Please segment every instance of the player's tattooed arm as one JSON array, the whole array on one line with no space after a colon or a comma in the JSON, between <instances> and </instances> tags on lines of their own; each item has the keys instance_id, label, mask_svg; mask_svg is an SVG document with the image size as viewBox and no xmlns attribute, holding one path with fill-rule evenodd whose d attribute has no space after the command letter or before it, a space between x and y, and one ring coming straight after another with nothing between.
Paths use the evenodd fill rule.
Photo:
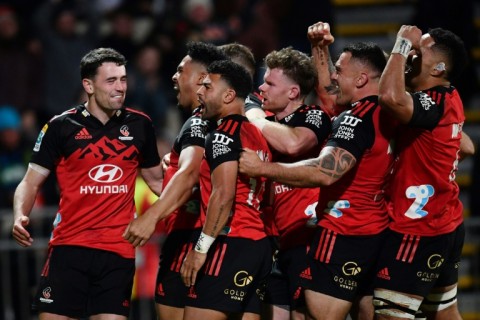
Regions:
<instances>
[{"instance_id":1,"label":"player's tattooed arm","mask_svg":"<svg viewBox=\"0 0 480 320\"><path fill-rule=\"evenodd\" d=\"M332 183L336 181L342 177L348 171L355 166L356 160L354 156L349 152L344 149L336 147L325 147L318 158L307 160L305 165L314 167L318 169L321 174L329 177L334 180Z\"/></svg>"},{"instance_id":2,"label":"player's tattooed arm","mask_svg":"<svg viewBox=\"0 0 480 320\"><path fill-rule=\"evenodd\" d=\"M240 156L239 167L239 171L252 177L263 176L275 181L289 185L293 187L317 187L328 186L336 182L356 164L356 159L351 153L344 149L336 147L324 147L317 158L305 160L293 163L262 162L252 150L245 149Z\"/></svg>"}]
</instances>

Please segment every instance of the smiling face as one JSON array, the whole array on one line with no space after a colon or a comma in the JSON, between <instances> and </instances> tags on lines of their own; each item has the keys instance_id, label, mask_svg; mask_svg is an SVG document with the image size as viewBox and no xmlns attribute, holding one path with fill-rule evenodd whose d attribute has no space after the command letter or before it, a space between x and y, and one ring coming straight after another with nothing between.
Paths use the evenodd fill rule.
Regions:
<instances>
[{"instance_id":1,"label":"smiling face","mask_svg":"<svg viewBox=\"0 0 480 320\"><path fill-rule=\"evenodd\" d=\"M125 65L120 66L113 62L104 62L97 70L97 72L93 79L84 79L84 86L87 93L91 96L89 105L93 108L97 107L107 113L110 113L123 107L124 102L127 89L127 79Z\"/></svg>"},{"instance_id":2,"label":"smiling face","mask_svg":"<svg viewBox=\"0 0 480 320\"><path fill-rule=\"evenodd\" d=\"M196 92L201 87L201 81L206 74L206 68L202 65L193 61L190 56L186 55L178 65L176 73L171 77L174 84L174 88L177 92L177 103L179 107L193 110L198 105Z\"/></svg>"},{"instance_id":3,"label":"smiling face","mask_svg":"<svg viewBox=\"0 0 480 320\"><path fill-rule=\"evenodd\" d=\"M332 84L337 86L337 93L336 104L342 106L347 106L354 102L353 91L356 86L356 81L361 72L359 64L353 59L350 52L343 52L340 56L335 65L335 72L331 76Z\"/></svg>"}]
</instances>

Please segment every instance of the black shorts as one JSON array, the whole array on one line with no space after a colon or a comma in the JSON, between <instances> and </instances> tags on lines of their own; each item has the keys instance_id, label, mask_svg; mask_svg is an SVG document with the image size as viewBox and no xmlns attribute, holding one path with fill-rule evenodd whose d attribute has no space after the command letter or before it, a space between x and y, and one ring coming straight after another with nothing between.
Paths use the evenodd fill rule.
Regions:
<instances>
[{"instance_id":1,"label":"black shorts","mask_svg":"<svg viewBox=\"0 0 480 320\"><path fill-rule=\"evenodd\" d=\"M186 305L193 307L215 310L227 313L241 313L245 312L260 313L265 292L265 281L270 271L272 258L270 241L266 238L256 241L248 239L219 236L209 250L205 264L199 272L194 286L190 287Z\"/></svg>"},{"instance_id":2,"label":"black shorts","mask_svg":"<svg viewBox=\"0 0 480 320\"><path fill-rule=\"evenodd\" d=\"M307 268L307 246L298 246L285 250L280 250L276 261L277 267L281 273L275 272L271 273L267 281L266 298L266 303L274 305L289 305L291 311L305 306L304 291L301 286L300 273Z\"/></svg>"},{"instance_id":3,"label":"black shorts","mask_svg":"<svg viewBox=\"0 0 480 320\"><path fill-rule=\"evenodd\" d=\"M361 236L340 235L330 230L320 227L314 238L307 257L307 261L310 267L301 272L302 283L305 288L331 296L340 299L352 302L356 297L364 295L373 295L373 289L372 285L375 275L375 266L385 235L385 231L377 235Z\"/></svg>"},{"instance_id":4,"label":"black shorts","mask_svg":"<svg viewBox=\"0 0 480 320\"><path fill-rule=\"evenodd\" d=\"M192 230L176 230L171 232L167 237L162 248L156 282L155 298L155 302L162 305L180 308L184 308L188 291L181 278L180 273L180 269L187 253L193 249L196 239L200 233L200 229Z\"/></svg>"},{"instance_id":5,"label":"black shorts","mask_svg":"<svg viewBox=\"0 0 480 320\"><path fill-rule=\"evenodd\" d=\"M463 223L453 232L445 235L426 237L406 235L389 230L378 264L378 272L374 284L375 288L381 288L426 297L432 288L444 287L458 283L458 271L465 235L465 229Z\"/></svg>"},{"instance_id":6,"label":"black shorts","mask_svg":"<svg viewBox=\"0 0 480 320\"><path fill-rule=\"evenodd\" d=\"M125 258L113 252L77 246L61 246L50 247L47 260L43 269L38 291L33 304L33 309L43 312L59 314L75 318L87 317L102 313L128 316L130 309L130 301L135 270L135 259Z\"/></svg>"}]
</instances>

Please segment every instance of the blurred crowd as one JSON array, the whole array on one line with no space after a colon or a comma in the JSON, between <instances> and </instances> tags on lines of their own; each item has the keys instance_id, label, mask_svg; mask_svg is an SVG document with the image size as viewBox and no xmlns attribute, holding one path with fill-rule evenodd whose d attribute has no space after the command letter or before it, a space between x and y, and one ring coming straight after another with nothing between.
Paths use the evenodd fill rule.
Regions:
<instances>
[{"instance_id":1,"label":"blurred crowd","mask_svg":"<svg viewBox=\"0 0 480 320\"><path fill-rule=\"evenodd\" d=\"M152 117L156 126L160 154L168 152L180 124L189 116L176 107L176 100L171 78L185 53L185 46L188 40L201 40L220 45L232 42L239 42L251 48L257 61L256 88L262 81L262 60L270 51L290 46L307 53L311 51L306 36L307 27L315 21L328 21L335 27L332 1L327 0L104 0L0 0L0 208L10 209L13 192L24 173L31 149L40 129L51 117L84 100L79 73L79 61L84 54L96 47L113 47L127 57L128 87L126 105L144 111ZM458 10L451 10L454 3L447 0L426 0L417 2L417 10L412 22L423 29L440 25L460 34L469 50L476 45L477 38L473 20L473 1L469 0ZM469 67L466 75L457 83L465 102L479 88L475 68ZM56 205L58 200L54 175L45 184L40 203Z\"/></svg>"},{"instance_id":2,"label":"blurred crowd","mask_svg":"<svg viewBox=\"0 0 480 320\"><path fill-rule=\"evenodd\" d=\"M185 54L185 45L188 40L201 40L220 45L231 42L239 42L250 47L260 65L264 56L272 50L289 45L306 52L310 50L305 31L311 22L317 20L331 20L331 1L322 1L321 5L323 9L320 14L311 10L312 0L234 0L230 1L212 0L41 0L0 1L0 145L0 208L11 208L13 192L24 174L31 149L41 126L53 116L85 100L81 88L79 61L84 54L96 47L111 47L118 50L127 58L128 86L126 105L144 111L152 117L156 126L160 153L168 152L178 127L188 115L176 108L176 101L171 79L178 63ZM39 204L56 204L58 200L53 176L45 186Z\"/></svg>"}]
</instances>

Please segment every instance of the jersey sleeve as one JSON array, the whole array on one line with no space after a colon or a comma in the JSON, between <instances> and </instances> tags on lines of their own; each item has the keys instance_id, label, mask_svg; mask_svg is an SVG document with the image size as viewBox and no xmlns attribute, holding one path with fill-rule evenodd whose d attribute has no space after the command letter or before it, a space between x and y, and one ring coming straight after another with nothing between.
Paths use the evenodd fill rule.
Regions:
<instances>
[{"instance_id":1,"label":"jersey sleeve","mask_svg":"<svg viewBox=\"0 0 480 320\"><path fill-rule=\"evenodd\" d=\"M203 148L205 145L205 141L208 124L205 120L204 122L200 117L190 117L185 123L182 129L181 145L181 149L180 151L190 146L198 146Z\"/></svg>"},{"instance_id":2,"label":"jersey sleeve","mask_svg":"<svg viewBox=\"0 0 480 320\"><path fill-rule=\"evenodd\" d=\"M225 162L232 161L238 161L242 148L240 139L239 130L236 131L237 134L231 135L226 132L222 131L214 130L208 134L206 139L205 146L205 156L210 167L211 172L213 172L215 168Z\"/></svg>"},{"instance_id":3,"label":"jersey sleeve","mask_svg":"<svg viewBox=\"0 0 480 320\"><path fill-rule=\"evenodd\" d=\"M423 129L432 130L436 127L440 120L444 112L444 99L441 99L438 105L427 93L423 92L417 92L412 94L413 102L413 114L411 119L408 125L412 127L423 128Z\"/></svg>"},{"instance_id":4,"label":"jersey sleeve","mask_svg":"<svg viewBox=\"0 0 480 320\"><path fill-rule=\"evenodd\" d=\"M375 131L372 118L372 112L368 112L362 118L347 111L339 115L334 121L332 125L332 132L325 146L329 146L341 148L351 153L357 160L360 159L364 152L373 145L375 138Z\"/></svg>"},{"instance_id":5,"label":"jersey sleeve","mask_svg":"<svg viewBox=\"0 0 480 320\"><path fill-rule=\"evenodd\" d=\"M309 106L299 112L295 113L295 115L288 123L289 126L296 127L305 127L313 131L317 138L318 143L321 144L324 142L329 135L331 131L331 121L329 116L317 106Z\"/></svg>"},{"instance_id":6,"label":"jersey sleeve","mask_svg":"<svg viewBox=\"0 0 480 320\"><path fill-rule=\"evenodd\" d=\"M148 168L156 166L160 163L160 159L157 146L156 137L154 129L153 124L150 119L144 124L145 128L145 143L142 149L140 165L138 165L142 168Z\"/></svg>"},{"instance_id":7,"label":"jersey sleeve","mask_svg":"<svg viewBox=\"0 0 480 320\"><path fill-rule=\"evenodd\" d=\"M34 146L33 151L31 158L31 162L39 165L51 171L54 170L58 162L62 155L62 146L61 142L62 138L61 129L62 120L58 119L54 119L49 122L43 126L38 136Z\"/></svg>"}]
</instances>

